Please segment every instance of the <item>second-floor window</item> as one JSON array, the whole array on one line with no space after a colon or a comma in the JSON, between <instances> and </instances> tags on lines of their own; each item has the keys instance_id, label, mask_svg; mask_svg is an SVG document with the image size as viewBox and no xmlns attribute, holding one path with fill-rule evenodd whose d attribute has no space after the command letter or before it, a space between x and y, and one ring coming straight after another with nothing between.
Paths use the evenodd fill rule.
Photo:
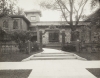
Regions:
<instances>
[{"instance_id":1,"label":"second-floor window","mask_svg":"<svg viewBox=\"0 0 100 78\"><path fill-rule=\"evenodd\" d=\"M3 27L6 28L8 28L8 22L5 20L3 23Z\"/></svg>"},{"instance_id":2,"label":"second-floor window","mask_svg":"<svg viewBox=\"0 0 100 78\"><path fill-rule=\"evenodd\" d=\"M13 29L18 29L18 21L16 20L14 20L13 25Z\"/></svg>"},{"instance_id":3,"label":"second-floor window","mask_svg":"<svg viewBox=\"0 0 100 78\"><path fill-rule=\"evenodd\" d=\"M34 21L36 20L36 16L31 16L31 20Z\"/></svg>"}]
</instances>

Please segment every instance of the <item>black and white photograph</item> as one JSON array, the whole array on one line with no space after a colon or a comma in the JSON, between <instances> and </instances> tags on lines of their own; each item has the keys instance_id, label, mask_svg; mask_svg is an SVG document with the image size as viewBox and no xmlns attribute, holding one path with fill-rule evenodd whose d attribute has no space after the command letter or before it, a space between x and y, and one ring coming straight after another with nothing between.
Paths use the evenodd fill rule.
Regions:
<instances>
[{"instance_id":1,"label":"black and white photograph","mask_svg":"<svg viewBox=\"0 0 100 78\"><path fill-rule=\"evenodd\" d=\"M0 78L100 78L100 0L0 0Z\"/></svg>"}]
</instances>

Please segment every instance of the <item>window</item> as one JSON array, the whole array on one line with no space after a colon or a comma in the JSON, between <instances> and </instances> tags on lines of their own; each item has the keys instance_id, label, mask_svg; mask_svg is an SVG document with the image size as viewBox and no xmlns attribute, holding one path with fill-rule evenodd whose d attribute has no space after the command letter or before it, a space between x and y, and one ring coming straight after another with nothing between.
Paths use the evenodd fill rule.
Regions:
<instances>
[{"instance_id":1,"label":"window","mask_svg":"<svg viewBox=\"0 0 100 78\"><path fill-rule=\"evenodd\" d=\"M16 20L14 20L13 25L13 29L18 29L18 21Z\"/></svg>"},{"instance_id":2,"label":"window","mask_svg":"<svg viewBox=\"0 0 100 78\"><path fill-rule=\"evenodd\" d=\"M3 22L3 27L6 28L8 28L8 22L6 21Z\"/></svg>"},{"instance_id":3,"label":"window","mask_svg":"<svg viewBox=\"0 0 100 78\"><path fill-rule=\"evenodd\" d=\"M31 16L31 20L35 21L36 20L36 16Z\"/></svg>"}]
</instances>

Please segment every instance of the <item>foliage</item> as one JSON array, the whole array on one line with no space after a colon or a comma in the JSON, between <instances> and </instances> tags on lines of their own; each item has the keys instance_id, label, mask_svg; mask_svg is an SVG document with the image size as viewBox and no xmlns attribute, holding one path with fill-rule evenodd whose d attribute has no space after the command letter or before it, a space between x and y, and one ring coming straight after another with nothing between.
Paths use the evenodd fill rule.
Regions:
<instances>
[{"instance_id":1,"label":"foliage","mask_svg":"<svg viewBox=\"0 0 100 78\"><path fill-rule=\"evenodd\" d=\"M5 34L6 36L6 32L2 30L1 26L0 28L0 42L2 42L2 39L3 41Z\"/></svg>"},{"instance_id":2,"label":"foliage","mask_svg":"<svg viewBox=\"0 0 100 78\"><path fill-rule=\"evenodd\" d=\"M18 5L17 7L18 0L0 0L0 16L8 15L19 14L19 12L21 12L20 15L22 13L20 8L20 11Z\"/></svg>"},{"instance_id":3,"label":"foliage","mask_svg":"<svg viewBox=\"0 0 100 78\"><path fill-rule=\"evenodd\" d=\"M39 46L37 42L34 42L33 45L33 51L38 51L39 50Z\"/></svg>"},{"instance_id":4,"label":"foliage","mask_svg":"<svg viewBox=\"0 0 100 78\"><path fill-rule=\"evenodd\" d=\"M91 21L90 25L95 26L99 26L100 28L100 9L98 9L95 13L91 15L91 16L87 19Z\"/></svg>"},{"instance_id":5,"label":"foliage","mask_svg":"<svg viewBox=\"0 0 100 78\"><path fill-rule=\"evenodd\" d=\"M14 31L10 32L12 31L8 32L7 32L10 37L12 41L15 41L19 46L20 51L23 47L25 50L26 47L25 42L28 40L30 40L31 36L30 32L25 31L21 31L17 30L18 31Z\"/></svg>"},{"instance_id":6,"label":"foliage","mask_svg":"<svg viewBox=\"0 0 100 78\"><path fill-rule=\"evenodd\" d=\"M64 45L62 48L63 51L75 52L76 51L76 47L73 45Z\"/></svg>"},{"instance_id":7,"label":"foliage","mask_svg":"<svg viewBox=\"0 0 100 78\"><path fill-rule=\"evenodd\" d=\"M13 40L18 43L19 42L21 41L24 42L27 40L29 40L31 36L30 33L31 32L23 31L13 31L9 33L10 36L12 40Z\"/></svg>"},{"instance_id":8,"label":"foliage","mask_svg":"<svg viewBox=\"0 0 100 78\"><path fill-rule=\"evenodd\" d=\"M91 3L91 9L97 8L98 5L98 3L100 8L100 0L92 0Z\"/></svg>"}]
</instances>

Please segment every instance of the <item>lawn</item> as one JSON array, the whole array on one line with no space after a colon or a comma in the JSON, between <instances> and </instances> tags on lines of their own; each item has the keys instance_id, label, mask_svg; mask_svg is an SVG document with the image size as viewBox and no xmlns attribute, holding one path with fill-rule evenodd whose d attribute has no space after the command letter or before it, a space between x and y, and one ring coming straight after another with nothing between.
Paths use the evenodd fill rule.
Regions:
<instances>
[{"instance_id":1,"label":"lawn","mask_svg":"<svg viewBox=\"0 0 100 78\"><path fill-rule=\"evenodd\" d=\"M32 70L0 70L0 78L28 78L28 77L30 74Z\"/></svg>"},{"instance_id":2,"label":"lawn","mask_svg":"<svg viewBox=\"0 0 100 78\"><path fill-rule=\"evenodd\" d=\"M100 68L91 68L87 69L88 71L98 78L100 78Z\"/></svg>"},{"instance_id":3,"label":"lawn","mask_svg":"<svg viewBox=\"0 0 100 78\"><path fill-rule=\"evenodd\" d=\"M32 55L33 54L39 53L41 51L36 51L38 52L32 52L29 54L20 52L12 53L8 54L10 53L2 54L0 56L0 62L19 62L28 57Z\"/></svg>"},{"instance_id":4,"label":"lawn","mask_svg":"<svg viewBox=\"0 0 100 78\"><path fill-rule=\"evenodd\" d=\"M88 60L100 60L100 52L95 52L91 53L87 52L71 52L74 53L80 56L81 57L82 57Z\"/></svg>"},{"instance_id":5,"label":"lawn","mask_svg":"<svg viewBox=\"0 0 100 78\"><path fill-rule=\"evenodd\" d=\"M33 54L41 52L39 51L37 52L32 52L29 54L19 52L15 53L5 54L0 55L0 62L19 62L28 57L32 55ZM100 60L100 52L95 52L91 53L87 52L72 52L70 53L74 53L80 56L81 57L82 57L88 60Z\"/></svg>"}]
</instances>

